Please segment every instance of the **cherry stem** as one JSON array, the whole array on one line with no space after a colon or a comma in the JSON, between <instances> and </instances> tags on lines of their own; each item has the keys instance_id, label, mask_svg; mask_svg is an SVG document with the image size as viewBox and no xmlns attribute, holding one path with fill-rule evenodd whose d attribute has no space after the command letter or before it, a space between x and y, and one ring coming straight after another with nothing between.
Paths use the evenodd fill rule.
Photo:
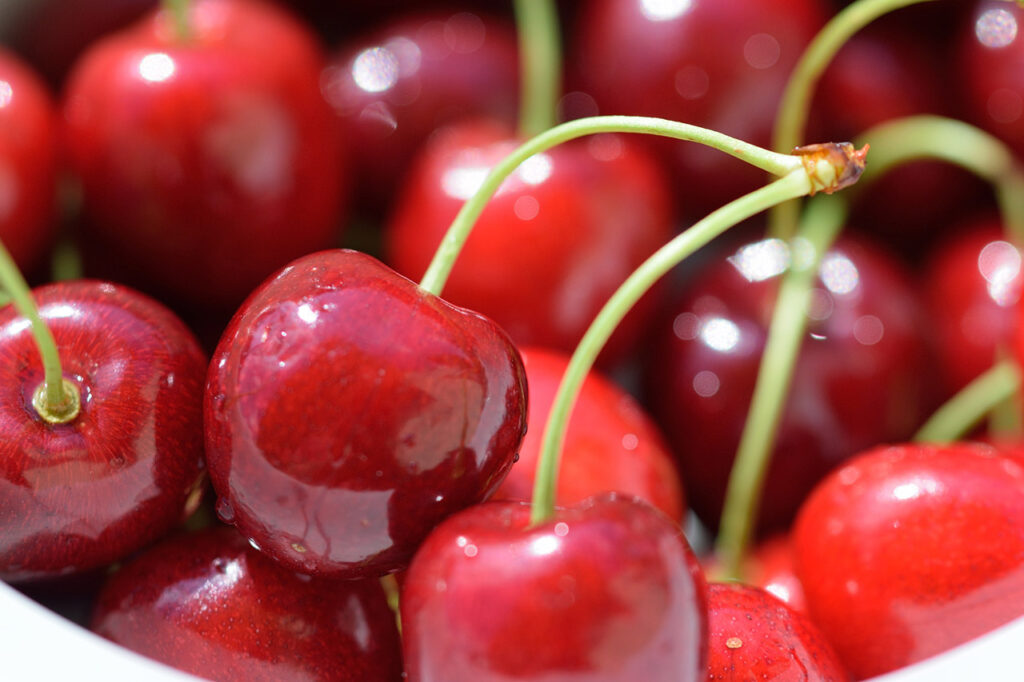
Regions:
<instances>
[{"instance_id":1,"label":"cherry stem","mask_svg":"<svg viewBox=\"0 0 1024 682\"><path fill-rule=\"evenodd\" d=\"M1021 388L1021 373L1016 363L1005 359L980 375L938 409L919 430L913 439L918 442L943 443L952 442L964 436L983 418L1002 402L1012 399Z\"/></svg>"},{"instance_id":2,"label":"cherry stem","mask_svg":"<svg viewBox=\"0 0 1024 682\"><path fill-rule=\"evenodd\" d=\"M778 107L773 134L772 148L781 151L789 150L802 143L813 93L822 74L843 45L855 34L878 17L900 8L933 0L857 0L835 15L819 32L807 47L791 73ZM773 236L788 240L794 235L798 221L799 204L794 201L776 207L769 215L769 233ZM848 106L857 106L857 102L850 102Z\"/></svg>"},{"instance_id":3,"label":"cherry stem","mask_svg":"<svg viewBox=\"0 0 1024 682\"><path fill-rule=\"evenodd\" d=\"M691 254L734 225L781 202L808 194L815 190L814 182L809 173L801 168L718 209L676 237L639 266L612 296L598 314L573 353L555 396L543 435L532 500L531 519L532 524L542 523L553 516L560 455L570 414L584 380L611 334L632 307L656 281Z\"/></svg>"},{"instance_id":4,"label":"cherry stem","mask_svg":"<svg viewBox=\"0 0 1024 682\"><path fill-rule=\"evenodd\" d=\"M420 288L439 296L452 268L479 215L505 179L530 157L573 139L601 133L633 133L654 135L701 143L720 150L774 175L784 176L806 165L806 157L772 152L732 137L697 126L656 118L625 116L601 116L579 119L561 124L545 131L527 141L499 162L490 172L475 193L463 206L446 233L420 283Z\"/></svg>"},{"instance_id":5,"label":"cherry stem","mask_svg":"<svg viewBox=\"0 0 1024 682\"><path fill-rule=\"evenodd\" d=\"M168 12L172 19L176 36L180 41L186 41L190 39L191 35L191 27L189 19L189 7L191 0L161 0L162 7Z\"/></svg>"},{"instance_id":6,"label":"cherry stem","mask_svg":"<svg viewBox=\"0 0 1024 682\"><path fill-rule=\"evenodd\" d=\"M19 314L29 320L31 329L44 368L44 380L33 394L33 404L39 416L49 423L66 423L77 417L80 409L80 398L78 389L74 384L64 379L62 367L55 340L49 328L41 318L29 287L6 248L0 243L0 284L10 297Z\"/></svg>"},{"instance_id":7,"label":"cherry stem","mask_svg":"<svg viewBox=\"0 0 1024 682\"><path fill-rule=\"evenodd\" d=\"M741 579L742 561L752 536L778 426L806 328L806 311L810 301L814 278L823 257L842 229L847 214L846 201L837 198L821 197L810 202L804 214L797 237L790 243L791 264L780 284L754 391L729 480L715 549L725 575L731 579Z\"/></svg>"},{"instance_id":8,"label":"cherry stem","mask_svg":"<svg viewBox=\"0 0 1024 682\"><path fill-rule=\"evenodd\" d=\"M557 104L561 91L561 75L562 61L558 15L554 2L550 0L514 0L519 50L521 87L520 94L519 131L523 138L532 137L554 126L557 118Z\"/></svg>"}]
</instances>

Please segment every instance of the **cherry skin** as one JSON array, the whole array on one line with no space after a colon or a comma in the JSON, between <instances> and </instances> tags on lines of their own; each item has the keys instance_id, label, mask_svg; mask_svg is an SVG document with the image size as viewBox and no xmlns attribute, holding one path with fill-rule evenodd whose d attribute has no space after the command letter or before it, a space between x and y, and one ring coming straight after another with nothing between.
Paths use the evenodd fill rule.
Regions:
<instances>
[{"instance_id":1,"label":"cherry skin","mask_svg":"<svg viewBox=\"0 0 1024 682\"><path fill-rule=\"evenodd\" d=\"M81 58L67 85L64 109L69 156L82 185L86 225L84 237L120 266L117 276L176 303L214 309L233 308L262 280L297 256L336 245L346 182L341 145L329 106L321 97L318 80L324 57L309 30L270 4L246 0L196 0L189 11L191 37L179 39L168 12L153 12L136 25L99 42Z\"/></svg>"},{"instance_id":2,"label":"cherry skin","mask_svg":"<svg viewBox=\"0 0 1024 682\"><path fill-rule=\"evenodd\" d=\"M796 611L806 613L806 603L802 587L795 573L794 561L791 538L788 534L777 534L759 542L743 559L743 580L747 584L764 590ZM706 575L712 578L717 575L721 567L714 555L703 560Z\"/></svg>"},{"instance_id":3,"label":"cherry skin","mask_svg":"<svg viewBox=\"0 0 1024 682\"><path fill-rule=\"evenodd\" d=\"M763 589L735 583L709 583L708 591L709 661L707 681L758 680L813 680L823 682L846 682L849 677L826 638L810 620Z\"/></svg>"},{"instance_id":4,"label":"cherry skin","mask_svg":"<svg viewBox=\"0 0 1024 682\"><path fill-rule=\"evenodd\" d=\"M916 662L969 640L1024 614L1024 467L1020 461L1002 455L989 446L960 444L948 446L906 445L878 448L861 454L823 481L803 506L792 532L798 574L803 584L810 614L835 647L841 659L859 680Z\"/></svg>"},{"instance_id":5,"label":"cherry skin","mask_svg":"<svg viewBox=\"0 0 1024 682\"><path fill-rule=\"evenodd\" d=\"M272 681L290 679L336 681L396 682L403 677L396 621L377 580L329 582L305 577L281 567L251 547L236 530L220 526L191 534L180 534L152 548L116 572L99 595L90 626L94 632L136 652L206 679Z\"/></svg>"},{"instance_id":6,"label":"cherry skin","mask_svg":"<svg viewBox=\"0 0 1024 682\"><path fill-rule=\"evenodd\" d=\"M502 326L519 345L533 345L571 352L604 303L636 267L673 236L671 196L663 174L653 160L621 136L599 136L553 148L528 160L505 182L479 218L446 284L445 295L453 302L483 312ZM401 273L416 279L423 274L452 220L492 167L520 144L505 126L483 121L454 126L436 135L424 149L406 180L385 235L387 260ZM656 299L649 296L640 302L614 334L601 358L606 365L620 359L637 344Z\"/></svg>"},{"instance_id":7,"label":"cherry skin","mask_svg":"<svg viewBox=\"0 0 1024 682\"><path fill-rule=\"evenodd\" d=\"M29 271L39 264L52 243L56 230L56 200L58 157L58 128L54 103L44 84L21 60L12 53L0 48L0 237L21 270Z\"/></svg>"},{"instance_id":8,"label":"cherry skin","mask_svg":"<svg viewBox=\"0 0 1024 682\"><path fill-rule=\"evenodd\" d=\"M520 356L506 335L488 319L434 297L366 254L338 249L297 259L257 289L228 326L211 363L205 404L207 459L222 518L234 524L268 554L292 569L311 574L346 578L379 575L403 568L431 528L451 513L485 499L497 486L510 468L525 431L526 385Z\"/></svg>"},{"instance_id":9,"label":"cherry skin","mask_svg":"<svg viewBox=\"0 0 1024 682\"><path fill-rule=\"evenodd\" d=\"M494 117L510 125L515 122L518 64L516 38L510 24L477 12L442 13L436 12L402 16L336 50L322 76L323 93L338 115L340 125L351 140L353 166L359 168L357 196L361 203L372 202L378 206L390 201L417 150L434 130L459 119L475 116Z\"/></svg>"},{"instance_id":10,"label":"cherry skin","mask_svg":"<svg viewBox=\"0 0 1024 682\"><path fill-rule=\"evenodd\" d=\"M673 458L663 436L653 421L627 392L597 372L591 372L584 382L573 409L560 459L556 505L570 506L602 492L615 491L639 497L679 523L686 511L682 488ZM493 498L528 501L532 498L536 469L544 430L554 398L570 358L561 353L533 347L521 347L529 391L528 430L516 462Z\"/></svg>"},{"instance_id":11,"label":"cherry skin","mask_svg":"<svg viewBox=\"0 0 1024 682\"><path fill-rule=\"evenodd\" d=\"M923 314L908 277L894 260L862 239L843 237L823 259L813 290L806 333L795 368L787 405L783 413L760 508L759 527L763 531L787 528L802 500L825 474L854 453L877 443L909 438L930 411L933 399L926 345L921 335ZM707 525L717 528L729 475L753 391L778 283L790 256L779 240L762 240L735 249L728 258L716 257L695 273L656 331L648 377L648 403L678 456L690 506Z\"/></svg>"},{"instance_id":12,"label":"cherry skin","mask_svg":"<svg viewBox=\"0 0 1024 682\"><path fill-rule=\"evenodd\" d=\"M10 582L54 578L103 566L120 559L161 536L186 515L202 471L202 389L207 363L194 337L174 315L158 303L124 287L92 281L48 285L33 291L42 318L52 331L61 356L65 378L79 387L82 412L69 424L51 425L40 418L32 405L32 396L44 378L36 346L24 319L9 306L0 311L0 476L0 577Z\"/></svg>"},{"instance_id":13,"label":"cherry skin","mask_svg":"<svg viewBox=\"0 0 1024 682\"><path fill-rule=\"evenodd\" d=\"M656 116L708 127L763 146L769 146L772 124L785 81L804 48L824 22L828 8L820 0L694 0L687 2L651 2L643 0L591 0L582 6L574 41L573 60L580 72L580 88L594 97L601 114L630 114ZM681 209L698 219L721 205L764 184L764 173L714 150L680 142L659 142L657 146L678 173L674 188L682 196Z\"/></svg>"},{"instance_id":14,"label":"cherry skin","mask_svg":"<svg viewBox=\"0 0 1024 682\"><path fill-rule=\"evenodd\" d=\"M641 501L608 494L567 509L558 509L550 520L531 527L528 506L518 502L491 502L465 510L438 526L419 550L406 576L400 600L406 670L410 682L445 680L542 680L546 682L664 680L689 682L704 679L706 650L706 586L697 562L678 525Z\"/></svg>"}]
</instances>

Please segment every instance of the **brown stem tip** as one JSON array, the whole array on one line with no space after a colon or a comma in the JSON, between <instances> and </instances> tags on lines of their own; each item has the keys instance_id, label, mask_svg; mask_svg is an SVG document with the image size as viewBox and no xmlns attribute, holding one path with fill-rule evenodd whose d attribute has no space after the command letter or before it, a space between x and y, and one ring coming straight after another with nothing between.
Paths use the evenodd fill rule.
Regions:
<instances>
[{"instance_id":1,"label":"brown stem tip","mask_svg":"<svg viewBox=\"0 0 1024 682\"><path fill-rule=\"evenodd\" d=\"M865 158L870 146L866 144L861 150L856 150L851 142L827 143L806 145L795 148L793 153L801 157L804 166L812 183L811 196L820 191L830 194L855 184L865 169Z\"/></svg>"}]
</instances>

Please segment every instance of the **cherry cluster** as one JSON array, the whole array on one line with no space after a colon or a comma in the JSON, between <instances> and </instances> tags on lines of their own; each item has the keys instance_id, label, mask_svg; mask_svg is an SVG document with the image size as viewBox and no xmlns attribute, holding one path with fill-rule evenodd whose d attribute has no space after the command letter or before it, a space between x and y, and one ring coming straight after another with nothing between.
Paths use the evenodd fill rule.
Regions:
<instances>
[{"instance_id":1,"label":"cherry cluster","mask_svg":"<svg viewBox=\"0 0 1024 682\"><path fill-rule=\"evenodd\" d=\"M0 17L0 149L0 578L50 606L74 593L96 634L190 673L218 680L864 680L942 653L1024 615L1024 332L1019 330L1024 234L1024 3L1008 0L517 0L513 3L319 2L315 0L38 0Z\"/></svg>"}]
</instances>

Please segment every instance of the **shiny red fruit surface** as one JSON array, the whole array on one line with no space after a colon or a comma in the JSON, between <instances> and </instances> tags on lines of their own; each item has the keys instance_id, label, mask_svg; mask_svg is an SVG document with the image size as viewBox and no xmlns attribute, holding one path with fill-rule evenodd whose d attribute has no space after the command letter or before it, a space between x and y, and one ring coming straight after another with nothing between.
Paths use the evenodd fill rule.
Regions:
<instances>
[{"instance_id":1,"label":"shiny red fruit surface","mask_svg":"<svg viewBox=\"0 0 1024 682\"><path fill-rule=\"evenodd\" d=\"M600 493L613 491L636 496L662 511L673 520L681 523L686 508L679 476L670 451L655 423L628 393L596 371L592 371L584 382L574 406L560 457L556 505L569 506ZM540 455L543 434L555 396L570 358L559 352L533 347L520 348L525 367L529 391L528 430L517 460L493 498L528 501L532 498L537 462Z\"/></svg>"},{"instance_id":2,"label":"shiny red fruit surface","mask_svg":"<svg viewBox=\"0 0 1024 682\"><path fill-rule=\"evenodd\" d=\"M404 654L409 682L471 680L483 682L510 680L556 682L579 680L610 682L658 681L691 682L705 679L706 635L706 585L697 563L678 525L644 503L625 497L602 496L557 512L549 521L530 526L528 505L514 502L494 502L469 508L437 527L418 552L406 576L401 597Z\"/></svg>"},{"instance_id":3,"label":"shiny red fruit surface","mask_svg":"<svg viewBox=\"0 0 1024 682\"><path fill-rule=\"evenodd\" d=\"M813 680L817 682L846 682L849 677L826 638L806 616L796 611L765 590L736 583L710 583L708 588L709 654L707 682L746 680L759 680L781 682L791 680Z\"/></svg>"},{"instance_id":4,"label":"shiny red fruit surface","mask_svg":"<svg viewBox=\"0 0 1024 682\"><path fill-rule=\"evenodd\" d=\"M288 680L336 682L396 682L403 678L396 623L378 580L329 582L307 578L281 567L254 549L233 528L215 527L195 534L179 535L156 546L116 572L101 591L91 622L91 630L129 649L205 679L277 682Z\"/></svg>"},{"instance_id":5,"label":"shiny red fruit surface","mask_svg":"<svg viewBox=\"0 0 1024 682\"><path fill-rule=\"evenodd\" d=\"M28 270L37 266L49 248L56 233L57 206L56 201L58 158L58 126L54 104L45 84L13 53L0 48L0 238L21 269Z\"/></svg>"},{"instance_id":6,"label":"shiny red fruit surface","mask_svg":"<svg viewBox=\"0 0 1024 682\"><path fill-rule=\"evenodd\" d=\"M478 220L446 284L445 296L455 303L480 311L500 324L519 345L534 345L571 352L604 303L636 267L674 235L670 189L659 167L624 137L600 136L557 147L532 157L505 181ZM490 169L520 144L507 127L485 121L448 128L430 140L408 177L385 236L387 259L399 272L415 279L423 274L455 215L483 182ZM623 356L637 343L655 299L649 296L639 303L613 336L602 358L608 363Z\"/></svg>"},{"instance_id":7,"label":"shiny red fruit surface","mask_svg":"<svg viewBox=\"0 0 1024 682\"><path fill-rule=\"evenodd\" d=\"M767 538L754 546L744 559L742 570L745 583L764 590L798 612L806 613L806 602L800 582L796 575L791 540L788 534L779 534ZM713 579L718 575L721 567L713 555L702 560L706 575Z\"/></svg>"},{"instance_id":8,"label":"shiny red fruit surface","mask_svg":"<svg viewBox=\"0 0 1024 682\"><path fill-rule=\"evenodd\" d=\"M1024 614L1024 471L1021 460L1003 456L989 446L960 444L947 446L909 445L878 448L859 455L822 482L802 508L793 532L797 571L803 585L810 614L835 647L842 660L858 679L880 674L932 656L989 631Z\"/></svg>"},{"instance_id":9,"label":"shiny red fruit surface","mask_svg":"<svg viewBox=\"0 0 1024 682\"><path fill-rule=\"evenodd\" d=\"M294 262L258 288L230 323L212 360L205 403L207 456L212 482L220 497L219 513L268 554L296 571L339 578L378 575L403 568L429 530L449 514L487 498L508 472L526 427L526 382L519 354L505 334L489 319L436 298L364 253L338 250L313 254Z\"/></svg>"},{"instance_id":10,"label":"shiny red fruit surface","mask_svg":"<svg viewBox=\"0 0 1024 682\"><path fill-rule=\"evenodd\" d=\"M65 133L72 166L81 182L87 227L84 238L118 264L118 276L169 299L207 308L235 307L262 280L297 256L336 245L346 181L341 145L329 106L321 96L318 79L324 58L310 31L275 6L254 0L198 0L189 8L190 38L180 40L167 12L155 12L132 27L98 42L82 57L69 79L64 102Z\"/></svg>"},{"instance_id":11,"label":"shiny red fruit surface","mask_svg":"<svg viewBox=\"0 0 1024 682\"><path fill-rule=\"evenodd\" d=\"M128 289L101 282L86 281L48 285L33 291L42 317L52 331L61 356L65 378L79 387L82 412L68 424L52 425L40 419L32 405L33 394L43 379L42 367L28 323L8 305L0 314L0 578L11 582L55 577L99 567L120 559L157 538L184 517L189 497L199 482L202 469L202 389L207 363L191 333L172 313L154 301Z\"/></svg>"}]
</instances>

